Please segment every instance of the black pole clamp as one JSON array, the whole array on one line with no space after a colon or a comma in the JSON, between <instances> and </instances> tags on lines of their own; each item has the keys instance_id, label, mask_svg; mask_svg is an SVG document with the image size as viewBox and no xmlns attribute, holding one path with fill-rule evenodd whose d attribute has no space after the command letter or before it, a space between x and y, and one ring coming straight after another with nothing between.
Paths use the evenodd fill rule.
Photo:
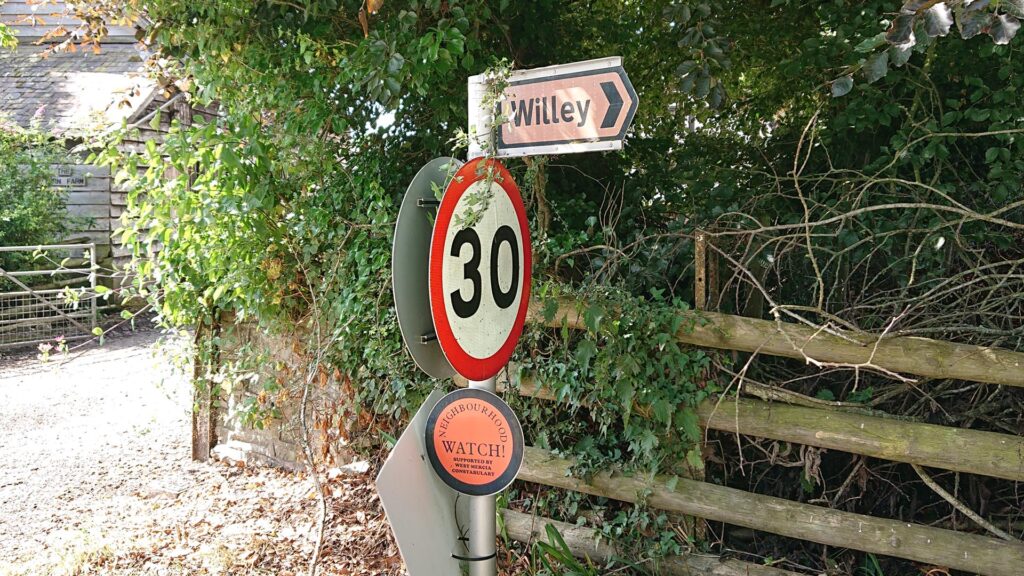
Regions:
<instances>
[{"instance_id":1,"label":"black pole clamp","mask_svg":"<svg viewBox=\"0 0 1024 576\"><path fill-rule=\"evenodd\" d=\"M452 553L451 557L458 560L471 562L486 561L492 559L496 557L496 551L486 556L474 557L462 556Z\"/></svg>"}]
</instances>

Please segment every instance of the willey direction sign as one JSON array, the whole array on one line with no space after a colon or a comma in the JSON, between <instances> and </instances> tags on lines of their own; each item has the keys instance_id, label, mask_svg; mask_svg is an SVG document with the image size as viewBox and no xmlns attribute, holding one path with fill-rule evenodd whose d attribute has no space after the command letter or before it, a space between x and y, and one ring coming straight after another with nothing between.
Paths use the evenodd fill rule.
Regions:
<instances>
[{"instance_id":1,"label":"willey direction sign","mask_svg":"<svg viewBox=\"0 0 1024 576\"><path fill-rule=\"evenodd\" d=\"M469 107L470 125L475 133L470 152L470 157L491 145L496 157L503 157L613 150L621 149L625 134L633 119L638 105L638 97L622 66L620 57L610 57L582 62L514 72L508 77L508 85L495 110L484 110L485 75L472 76L469 80ZM487 142L493 136L490 127L496 117L505 121L493 131L494 142Z\"/></svg>"}]
</instances>

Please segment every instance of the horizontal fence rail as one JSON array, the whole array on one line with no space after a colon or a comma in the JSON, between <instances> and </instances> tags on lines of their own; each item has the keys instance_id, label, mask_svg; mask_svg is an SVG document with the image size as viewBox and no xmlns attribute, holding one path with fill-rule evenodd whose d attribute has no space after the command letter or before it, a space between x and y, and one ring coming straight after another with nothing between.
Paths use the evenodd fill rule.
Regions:
<instances>
[{"instance_id":1,"label":"horizontal fence rail","mask_svg":"<svg viewBox=\"0 0 1024 576\"><path fill-rule=\"evenodd\" d=\"M593 528L582 527L543 517L538 517L512 510L502 510L502 514L506 532L510 538L527 544L538 541L549 543L545 531L545 526L550 525L557 529L560 535L574 555L598 562L605 562L617 555L614 547L607 541L598 539ZM643 563L642 567L646 569L658 569L657 573L675 576L804 576L797 573L768 566L760 565L733 559L722 559L717 556L687 554L679 556L667 557L654 562Z\"/></svg>"},{"instance_id":2,"label":"horizontal fence rail","mask_svg":"<svg viewBox=\"0 0 1024 576\"><path fill-rule=\"evenodd\" d=\"M636 503L641 498L652 507L822 544L909 559L992 576L1019 576L1024 573L1024 547L1022 543L820 507L685 478L652 478L598 474L587 480L572 477L572 462L535 447L527 447L520 480ZM895 461L1024 482L1024 437L898 420L878 415L741 398L704 401L697 409L702 426L712 429L802 444ZM1008 350L960 344L915 337L881 337L847 333L841 337L803 326L706 312L688 312L705 325L677 334L678 341L698 346L770 354L822 364L844 364L932 378L950 378L1024 387L1024 354ZM540 304L532 304L529 321L553 327L585 328L577 303L565 300L551 321L545 321ZM571 534L575 552L601 559L608 550L597 549L586 540L587 530L556 523ZM557 401L554 392L527 376L516 384L521 395ZM523 532L524 514L506 512L517 532ZM537 534L532 518L528 536ZM694 574L719 574L694 570Z\"/></svg>"},{"instance_id":3,"label":"horizontal fence rail","mask_svg":"<svg viewBox=\"0 0 1024 576\"><path fill-rule=\"evenodd\" d=\"M4 275L8 277L14 278L38 276L49 276L53 277L58 276L72 275L79 276L87 276L93 272L88 268L63 268L51 270L34 270L5 272Z\"/></svg>"},{"instance_id":4,"label":"horizontal fence rail","mask_svg":"<svg viewBox=\"0 0 1024 576\"><path fill-rule=\"evenodd\" d=\"M647 478L598 474L587 480L572 477L572 462L539 448L527 446L518 479L632 503L642 500L652 507L837 547L904 558L990 576L1020 576L1024 562L1024 544L904 522L831 509L684 478Z\"/></svg>"},{"instance_id":5,"label":"horizontal fence rail","mask_svg":"<svg viewBox=\"0 0 1024 576\"><path fill-rule=\"evenodd\" d=\"M698 322L692 330L682 328L676 336L678 341L698 346L747 352L754 352L821 363L860 366L937 379L957 379L1024 387L1024 354L1004 349L962 344L917 337L882 337L843 331L841 337L808 326L709 312L685 312ZM528 319L536 323L559 327L565 322L572 328L582 329L586 326L576 301L563 299L552 322L545 322L542 303L532 301Z\"/></svg>"},{"instance_id":6,"label":"horizontal fence rail","mask_svg":"<svg viewBox=\"0 0 1024 576\"><path fill-rule=\"evenodd\" d=\"M32 245L14 246L0 246L0 252L29 252L45 250L72 250L95 249L95 245L87 243L68 243L66 244Z\"/></svg>"},{"instance_id":7,"label":"horizontal fence rail","mask_svg":"<svg viewBox=\"0 0 1024 576\"><path fill-rule=\"evenodd\" d=\"M1012 435L891 419L824 409L742 398L728 398L718 402L709 399L696 408L702 426L711 429L836 450L894 461L1024 482L1024 438ZM524 396L556 401L555 393L528 377L524 377L518 384L518 392ZM455 381L461 387L468 385L464 379L456 376Z\"/></svg>"},{"instance_id":8,"label":"horizontal fence rail","mask_svg":"<svg viewBox=\"0 0 1024 576\"><path fill-rule=\"evenodd\" d=\"M738 398L725 400L717 407L709 401L702 404L698 410L702 425L712 429L854 453L882 459L1024 482L1024 438L1012 435L898 420Z\"/></svg>"}]
</instances>

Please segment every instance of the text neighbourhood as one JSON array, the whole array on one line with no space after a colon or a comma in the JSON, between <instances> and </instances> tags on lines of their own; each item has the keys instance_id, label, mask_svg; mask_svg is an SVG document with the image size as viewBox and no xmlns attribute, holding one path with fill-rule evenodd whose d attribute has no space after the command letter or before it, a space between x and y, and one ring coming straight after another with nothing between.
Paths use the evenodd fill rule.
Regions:
<instances>
[{"instance_id":1,"label":"text neighbourhood","mask_svg":"<svg viewBox=\"0 0 1024 576\"><path fill-rule=\"evenodd\" d=\"M461 493L472 495L484 495L493 494L507 487L514 479L522 463L523 451L523 433L515 414L502 399L489 391L469 388L452 392L440 400L431 411L426 430L426 443L427 455L435 471L444 482Z\"/></svg>"},{"instance_id":2,"label":"text neighbourhood","mask_svg":"<svg viewBox=\"0 0 1024 576\"><path fill-rule=\"evenodd\" d=\"M486 417L495 427L499 436L500 441L504 443L509 441L509 435L507 425L504 420L499 411L486 403L482 402L467 401L457 403L453 403L443 414L437 425L440 432L439 437L444 438L449 430L449 426L456 417L465 412L476 412Z\"/></svg>"}]
</instances>

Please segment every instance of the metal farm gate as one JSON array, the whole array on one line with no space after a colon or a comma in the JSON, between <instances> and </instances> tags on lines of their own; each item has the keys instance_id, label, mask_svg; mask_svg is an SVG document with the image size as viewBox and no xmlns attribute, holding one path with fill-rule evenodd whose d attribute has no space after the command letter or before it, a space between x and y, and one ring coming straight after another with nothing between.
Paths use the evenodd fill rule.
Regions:
<instances>
[{"instance_id":1,"label":"metal farm gate","mask_svg":"<svg viewBox=\"0 0 1024 576\"><path fill-rule=\"evenodd\" d=\"M88 338L97 324L97 276L96 245L91 243L53 245L0 247L0 348Z\"/></svg>"}]
</instances>

